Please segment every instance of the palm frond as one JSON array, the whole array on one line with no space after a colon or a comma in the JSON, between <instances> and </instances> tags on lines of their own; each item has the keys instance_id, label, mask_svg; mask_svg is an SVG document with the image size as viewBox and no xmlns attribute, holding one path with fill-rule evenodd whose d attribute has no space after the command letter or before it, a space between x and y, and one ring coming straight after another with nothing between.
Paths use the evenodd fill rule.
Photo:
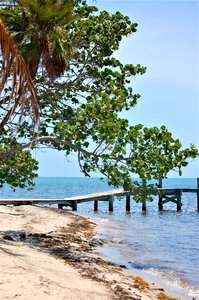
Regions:
<instances>
[{"instance_id":1,"label":"palm frond","mask_svg":"<svg viewBox=\"0 0 199 300\"><path fill-rule=\"evenodd\" d=\"M84 16L75 12L74 7L74 0L17 0L17 4L15 8L4 9L0 10L0 17L11 33L18 48L24 59L32 78L34 79L41 65L45 68L49 77L52 81L63 75L66 70L70 68L70 59L73 52L72 46L68 41L68 28L70 24L78 20Z\"/></svg>"},{"instance_id":2,"label":"palm frond","mask_svg":"<svg viewBox=\"0 0 199 300\"><path fill-rule=\"evenodd\" d=\"M5 109L5 113L0 121L0 129L2 129L10 119L10 118L15 116L16 112L16 109L18 109L19 116L19 120L21 120L24 114L25 107L28 105L28 101L29 97L32 111L32 115L35 128L39 126L39 105L33 82L30 75L29 71L23 58L20 54L18 49L15 44L8 30L0 18L0 41L2 62L0 82L0 93L1 97L0 103L0 107ZM9 96L7 95L6 90L10 84L11 83L12 88Z\"/></svg>"}]
</instances>

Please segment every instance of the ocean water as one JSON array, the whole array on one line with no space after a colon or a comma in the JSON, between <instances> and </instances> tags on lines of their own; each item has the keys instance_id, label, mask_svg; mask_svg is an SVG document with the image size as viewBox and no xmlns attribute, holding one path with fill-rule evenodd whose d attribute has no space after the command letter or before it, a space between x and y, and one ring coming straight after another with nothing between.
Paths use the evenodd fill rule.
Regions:
<instances>
[{"instance_id":1,"label":"ocean water","mask_svg":"<svg viewBox=\"0 0 199 300\"><path fill-rule=\"evenodd\" d=\"M197 199L195 193L183 193L182 198L182 211L176 212L176 205L172 203L168 203L164 205L164 211L158 212L158 201L155 196L153 203L147 203L147 212L141 212L141 204L137 204L131 199L131 213L125 213L125 199L114 199L114 212L108 213L108 203L100 202L98 206L98 212L93 212L93 202L83 203L79 204L77 213L95 220L98 224L98 236L108 241L103 248L98 250L104 255L111 258L112 261L124 265L152 278L162 279L172 290L178 288L187 299L199 299L199 225L198 221L199 213L196 209L196 203ZM14 193L7 185L0 190L0 198L63 198L108 190L113 187L108 186L106 180L101 181L97 178L52 178L37 178L35 190L29 192L25 190L19 189ZM162 182L164 187L183 187L192 188L196 187L196 179L188 179L178 178L176 179L166 179Z\"/></svg>"}]
</instances>

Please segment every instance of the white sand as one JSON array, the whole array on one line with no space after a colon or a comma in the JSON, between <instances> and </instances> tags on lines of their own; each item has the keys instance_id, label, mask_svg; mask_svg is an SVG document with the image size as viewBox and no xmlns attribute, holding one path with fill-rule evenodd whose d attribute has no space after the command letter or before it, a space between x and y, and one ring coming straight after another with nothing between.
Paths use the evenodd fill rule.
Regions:
<instances>
[{"instance_id":1,"label":"white sand","mask_svg":"<svg viewBox=\"0 0 199 300\"><path fill-rule=\"evenodd\" d=\"M60 210L30 206L21 206L17 207L7 206L0 206L0 299L41 300L60 300L97 299L101 300L110 299L141 299L143 300L156 299L156 295L161 291L154 290L152 286L143 288L138 284L136 285L132 276L126 273L120 268L109 265L101 259L99 263L90 263L89 259L96 259L96 256L85 249L89 249L88 241L93 237L93 230L86 228L87 220L84 218L69 212L61 212ZM76 262L69 259L63 259L49 253L49 243L47 248L31 244L30 240L13 241L2 238L8 230L18 231L25 230L28 234L44 234L51 235L58 249L63 249L72 245L73 249L89 261ZM75 232L71 235L67 232L68 228ZM74 224L77 224L77 228L73 228ZM71 223L73 227L69 228Z\"/></svg>"}]
</instances>

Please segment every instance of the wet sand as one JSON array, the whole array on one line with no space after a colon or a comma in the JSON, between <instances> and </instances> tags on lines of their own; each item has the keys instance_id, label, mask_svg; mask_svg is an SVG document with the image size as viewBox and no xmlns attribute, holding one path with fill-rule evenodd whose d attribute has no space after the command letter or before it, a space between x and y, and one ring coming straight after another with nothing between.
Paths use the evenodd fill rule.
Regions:
<instances>
[{"instance_id":1,"label":"wet sand","mask_svg":"<svg viewBox=\"0 0 199 300\"><path fill-rule=\"evenodd\" d=\"M168 300L181 299L167 296L163 288L153 283L146 282L145 280L129 271L113 264L97 254L96 250L103 242L95 237L96 224L85 218L73 213L53 208L30 206L0 206L0 299L41 300L60 300L65 299L69 300L88 299L106 300L110 299L135 300L142 300L157 299Z\"/></svg>"}]
</instances>

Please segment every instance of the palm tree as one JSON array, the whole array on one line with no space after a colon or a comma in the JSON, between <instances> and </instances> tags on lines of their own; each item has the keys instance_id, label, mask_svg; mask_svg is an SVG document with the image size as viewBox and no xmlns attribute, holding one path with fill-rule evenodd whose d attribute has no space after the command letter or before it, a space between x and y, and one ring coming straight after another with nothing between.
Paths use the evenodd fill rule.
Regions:
<instances>
[{"instance_id":1,"label":"palm tree","mask_svg":"<svg viewBox=\"0 0 199 300\"><path fill-rule=\"evenodd\" d=\"M69 60L71 51L71 47L67 41L67 33L66 26L82 17L78 14L75 14L73 0L13 0L5 1L0 1L0 33L1 55L3 60L1 74L0 92L2 97L0 100L0 107L3 117L0 123L0 130L7 123L11 116L17 114L21 118L27 104L27 99L30 94L31 103L34 119L34 123L38 125L39 115L39 106L34 87L33 81L40 66L44 66L50 79L53 80L63 74L66 69L69 68ZM6 92L8 80L12 87L9 97ZM10 73L12 73L12 78L9 79Z\"/></svg>"},{"instance_id":2,"label":"palm tree","mask_svg":"<svg viewBox=\"0 0 199 300\"><path fill-rule=\"evenodd\" d=\"M32 78L35 78L38 70L41 65L44 66L50 79L53 80L63 74L65 70L69 68L69 60L72 48L67 40L67 31L66 26L79 19L82 16L74 13L74 0L17 0L15 6L14 4L0 9L0 17L9 29L23 56L31 74Z\"/></svg>"},{"instance_id":3,"label":"palm tree","mask_svg":"<svg viewBox=\"0 0 199 300\"><path fill-rule=\"evenodd\" d=\"M22 118L24 109L27 104L27 99L30 97L33 114L34 124L38 127L39 119L39 107L38 100L36 95L35 90L29 71L23 58L19 52L8 30L0 18L0 37L1 55L2 61L0 83L0 94L3 96L0 100L0 108L3 112L2 114L3 118L0 122L0 129L2 129L9 120L11 116L15 115L17 109L20 108L20 112L18 112L19 118L20 119ZM8 81L12 83L12 87L9 95L7 94L8 86Z\"/></svg>"}]
</instances>

